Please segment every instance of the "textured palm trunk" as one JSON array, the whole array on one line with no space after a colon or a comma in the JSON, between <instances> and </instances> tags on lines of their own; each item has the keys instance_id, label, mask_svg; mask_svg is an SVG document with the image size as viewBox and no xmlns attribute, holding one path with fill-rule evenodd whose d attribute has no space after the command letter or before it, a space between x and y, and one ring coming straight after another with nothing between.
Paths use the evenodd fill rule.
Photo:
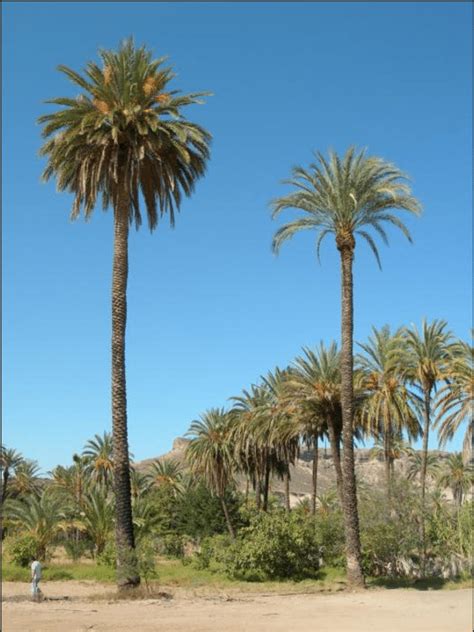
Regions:
<instances>
[{"instance_id":1,"label":"textured palm trunk","mask_svg":"<svg viewBox=\"0 0 474 632\"><path fill-rule=\"evenodd\" d=\"M317 493L318 466L319 455L318 452L318 436L314 436L314 450L312 464L312 499L311 510L313 517L316 513Z\"/></svg>"},{"instance_id":2,"label":"textured palm trunk","mask_svg":"<svg viewBox=\"0 0 474 632\"><path fill-rule=\"evenodd\" d=\"M346 547L347 575L349 586L356 587L364 587L364 578L362 564L356 486L353 437L353 281L352 276L353 246L342 246L338 245L341 255L342 281L341 358L341 392L343 452L343 478L342 482L343 494L343 507Z\"/></svg>"},{"instance_id":3,"label":"textured palm trunk","mask_svg":"<svg viewBox=\"0 0 474 632\"><path fill-rule=\"evenodd\" d=\"M232 524L230 518L226 502L223 495L220 496L221 503L225 518L228 530L230 535L232 539L235 539L235 532Z\"/></svg>"},{"instance_id":4,"label":"textured palm trunk","mask_svg":"<svg viewBox=\"0 0 474 632\"><path fill-rule=\"evenodd\" d=\"M116 210L114 217L114 249L112 291L112 424L116 526L117 570L117 581L119 588L126 588L138 585L140 580L137 570L131 503L130 472L128 442L125 361L125 340L127 309L126 297L128 273L128 209L123 205Z\"/></svg>"},{"instance_id":5,"label":"textured palm trunk","mask_svg":"<svg viewBox=\"0 0 474 632\"><path fill-rule=\"evenodd\" d=\"M428 446L430 423L430 417L431 413L430 409L431 393L431 388L425 386L424 393L424 425L423 432L422 455L421 473L420 477L421 481L421 488L422 498L421 509L422 513L421 518L422 559L422 574L424 575L426 563L426 531L425 508L426 484Z\"/></svg>"},{"instance_id":6,"label":"textured palm trunk","mask_svg":"<svg viewBox=\"0 0 474 632\"><path fill-rule=\"evenodd\" d=\"M391 464L391 439L390 430L391 429L387 428L384 434L384 455L385 473L386 479L387 497L389 502L391 502Z\"/></svg>"},{"instance_id":7,"label":"textured palm trunk","mask_svg":"<svg viewBox=\"0 0 474 632\"><path fill-rule=\"evenodd\" d=\"M285 511L289 514L291 509L290 504L290 481L289 464L286 464L284 475L285 495Z\"/></svg>"},{"instance_id":8,"label":"textured palm trunk","mask_svg":"<svg viewBox=\"0 0 474 632\"><path fill-rule=\"evenodd\" d=\"M3 470L3 474L1 502L3 506L3 504L6 498L7 491L7 487L9 476L9 471L7 467Z\"/></svg>"},{"instance_id":9,"label":"textured palm trunk","mask_svg":"<svg viewBox=\"0 0 474 632\"><path fill-rule=\"evenodd\" d=\"M336 474L336 482L339 499L342 507L343 502L342 471L340 455L340 436L336 433L333 420L329 417L327 421L330 447Z\"/></svg>"},{"instance_id":10,"label":"textured palm trunk","mask_svg":"<svg viewBox=\"0 0 474 632\"><path fill-rule=\"evenodd\" d=\"M256 475L255 489L256 499L256 508L259 512L261 509L261 473L259 469L260 468L257 468Z\"/></svg>"},{"instance_id":11,"label":"textured palm trunk","mask_svg":"<svg viewBox=\"0 0 474 632\"><path fill-rule=\"evenodd\" d=\"M270 479L270 468L269 457L266 453L265 466L264 482L263 493L263 511L267 512L268 508L269 493Z\"/></svg>"}]
</instances>

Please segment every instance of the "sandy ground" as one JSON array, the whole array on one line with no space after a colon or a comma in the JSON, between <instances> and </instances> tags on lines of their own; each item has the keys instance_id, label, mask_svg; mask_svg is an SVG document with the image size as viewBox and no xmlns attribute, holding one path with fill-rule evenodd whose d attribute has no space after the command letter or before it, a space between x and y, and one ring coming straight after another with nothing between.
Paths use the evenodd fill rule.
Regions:
<instances>
[{"instance_id":1,"label":"sandy ground","mask_svg":"<svg viewBox=\"0 0 474 632\"><path fill-rule=\"evenodd\" d=\"M384 589L352 593L278 595L274 594L222 593L207 596L172 589L170 598L148 599L137 601L116 601L106 596L113 588L91 582L44 582L43 593L48 599L36 605L27 599L29 585L21 583L3 583L3 632L106 632L131 630L135 632L163 631L182 632L434 632L472 632L472 599L470 590L437 591L393 590Z\"/></svg>"}]
</instances>

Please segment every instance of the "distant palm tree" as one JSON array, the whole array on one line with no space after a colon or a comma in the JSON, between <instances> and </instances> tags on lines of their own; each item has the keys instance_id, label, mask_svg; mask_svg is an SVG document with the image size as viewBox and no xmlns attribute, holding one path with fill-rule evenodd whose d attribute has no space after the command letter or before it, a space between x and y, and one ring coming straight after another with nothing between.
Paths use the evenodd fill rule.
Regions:
<instances>
[{"instance_id":1,"label":"distant palm tree","mask_svg":"<svg viewBox=\"0 0 474 632\"><path fill-rule=\"evenodd\" d=\"M201 415L200 419L192 422L189 431L185 434L191 438L186 450L186 457L193 472L204 480L210 489L220 500L230 536L235 539L235 533L225 500L225 493L233 479L235 465L234 448L231 438L233 416L221 409L213 408Z\"/></svg>"},{"instance_id":2,"label":"distant palm tree","mask_svg":"<svg viewBox=\"0 0 474 632\"><path fill-rule=\"evenodd\" d=\"M356 356L356 362L359 368L358 382L367 395L360 412L361 421L366 431L377 439L381 438L383 442L387 492L389 500L391 496L391 482L393 474L394 454L395 443L400 444L404 431L410 440L415 439L421 434L421 428L418 420L416 407L418 403L417 398L407 389L402 376L404 342L401 328L392 335L387 324L379 330L374 327L368 343L358 343L365 354Z\"/></svg>"},{"instance_id":3,"label":"distant palm tree","mask_svg":"<svg viewBox=\"0 0 474 632\"><path fill-rule=\"evenodd\" d=\"M33 494L39 491L40 485L39 477L40 469L36 461L27 459L24 459L16 468L15 473L15 477L13 478L11 486L16 496L25 496L29 494Z\"/></svg>"},{"instance_id":4,"label":"distant palm tree","mask_svg":"<svg viewBox=\"0 0 474 632\"><path fill-rule=\"evenodd\" d=\"M132 466L131 467L130 476L132 500L135 501L141 496L146 495L151 488L152 484L148 475L137 470Z\"/></svg>"},{"instance_id":5,"label":"distant palm tree","mask_svg":"<svg viewBox=\"0 0 474 632\"><path fill-rule=\"evenodd\" d=\"M448 487L451 489L456 507L461 507L464 495L471 489L474 482L474 469L471 464L464 464L461 452L449 455L438 477L438 484L442 487Z\"/></svg>"},{"instance_id":6,"label":"distant palm tree","mask_svg":"<svg viewBox=\"0 0 474 632\"><path fill-rule=\"evenodd\" d=\"M152 462L148 473L148 477L154 487L165 488L171 491L174 496L176 496L184 491L182 480L183 469L181 463L174 459L158 459Z\"/></svg>"},{"instance_id":7,"label":"distant palm tree","mask_svg":"<svg viewBox=\"0 0 474 632\"><path fill-rule=\"evenodd\" d=\"M90 471L88 457L73 454L73 465L66 467L59 465L54 468L50 474L52 478L52 487L67 499L71 499L76 508L80 508L83 504L84 496L88 490L90 482Z\"/></svg>"},{"instance_id":8,"label":"distant palm tree","mask_svg":"<svg viewBox=\"0 0 474 632\"><path fill-rule=\"evenodd\" d=\"M137 48L130 38L122 44L118 51L100 51L102 68L90 61L83 76L64 65L58 68L83 92L75 98L55 98L48 102L63 108L39 118L46 141L40 152L49 160L43 175L46 181L55 175L58 189L73 193L72 218L77 218L83 207L86 220L90 217L100 195L104 210L112 205L114 217L114 251L112 289L112 408L114 479L116 502L117 578L119 587L136 586L140 579L133 561L134 540L131 501L127 422L125 365L125 338L127 307L128 249L129 228L134 222L138 229L142 221L140 203L144 203L150 231L157 226L159 216L168 214L173 225L183 195L191 196L196 180L203 175L209 154L210 134L201 127L186 120L180 110L199 101L200 94L179 95L167 87L174 75L171 69L163 67L164 58L152 60L151 54L145 47Z\"/></svg>"},{"instance_id":9,"label":"distant palm tree","mask_svg":"<svg viewBox=\"0 0 474 632\"><path fill-rule=\"evenodd\" d=\"M404 375L420 393L423 399L423 433L421 482L422 504L424 500L426 487L426 467L428 452L429 433L432 422L432 397L439 381L448 377L447 367L448 349L452 334L444 329L448 326L445 321L435 320L430 324L423 320L420 332L415 325L405 331L406 344L408 353L405 358Z\"/></svg>"},{"instance_id":10,"label":"distant palm tree","mask_svg":"<svg viewBox=\"0 0 474 632\"><path fill-rule=\"evenodd\" d=\"M424 461L423 454L418 451L409 450L405 473L408 480L414 481L418 477L421 481L421 475L424 465ZM439 474L440 464L440 458L435 454L428 454L426 461L426 479L430 478L433 479Z\"/></svg>"},{"instance_id":11,"label":"distant palm tree","mask_svg":"<svg viewBox=\"0 0 474 632\"><path fill-rule=\"evenodd\" d=\"M317 162L310 165L309 169L295 166L289 183L297 190L273 202L273 218L286 209L298 209L306 215L281 227L276 233L273 240L273 248L277 252L283 242L302 230L313 230L319 233L316 247L318 255L322 240L329 234L334 235L341 262L341 392L344 448L343 463L344 516L346 543L348 580L350 585L364 586L361 552L354 461L353 428L354 405L353 398L353 286L352 269L357 236L368 242L380 266L378 250L372 235L368 232L371 228L387 244L388 240L384 225L391 224L400 229L407 238L411 240L408 230L392 210L403 210L418 215L421 207L411 193L406 175L393 165L377 157L366 156L364 151L357 152L352 146L341 159L336 152L330 152L328 161L320 152L316 154Z\"/></svg>"},{"instance_id":12,"label":"distant palm tree","mask_svg":"<svg viewBox=\"0 0 474 632\"><path fill-rule=\"evenodd\" d=\"M439 390L436 402L437 414L435 425L438 429L438 435L441 448L451 439L462 424L466 421L466 428L464 436L463 451L466 456L471 456L472 448L472 437L474 402L474 347L463 341L458 341L449 348L449 355L447 361L447 370L450 381Z\"/></svg>"},{"instance_id":13,"label":"distant palm tree","mask_svg":"<svg viewBox=\"0 0 474 632\"><path fill-rule=\"evenodd\" d=\"M113 479L114 466L113 455L113 442L111 433L104 432L102 436L96 434L93 439L88 440L85 445L82 454L88 461L93 479L103 484L107 488Z\"/></svg>"},{"instance_id":14,"label":"distant palm tree","mask_svg":"<svg viewBox=\"0 0 474 632\"><path fill-rule=\"evenodd\" d=\"M304 429L305 422L312 420L316 436L322 436L327 430L336 474L336 484L342 503L342 471L340 455L340 446L342 430L340 355L336 343L332 342L327 348L322 342L315 351L308 348L303 348L303 355L297 357L293 363L294 371L289 378L287 387L295 405L302 415L303 425L303 432L307 432L308 428ZM315 501L313 492L313 507Z\"/></svg>"},{"instance_id":15,"label":"distant palm tree","mask_svg":"<svg viewBox=\"0 0 474 632\"><path fill-rule=\"evenodd\" d=\"M2 484L1 503L3 504L7 496L8 484L9 479L18 467L23 463L24 459L20 453L13 449L8 449L2 444L0 454L0 463L2 471Z\"/></svg>"}]
</instances>

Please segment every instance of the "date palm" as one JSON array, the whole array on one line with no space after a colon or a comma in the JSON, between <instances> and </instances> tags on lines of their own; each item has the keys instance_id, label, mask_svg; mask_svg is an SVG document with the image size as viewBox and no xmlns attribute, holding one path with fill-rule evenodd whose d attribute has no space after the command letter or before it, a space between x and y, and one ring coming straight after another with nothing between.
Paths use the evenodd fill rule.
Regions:
<instances>
[{"instance_id":1,"label":"date palm","mask_svg":"<svg viewBox=\"0 0 474 632\"><path fill-rule=\"evenodd\" d=\"M48 159L43 176L45 180L56 177L57 189L74 194L71 218L76 219L83 209L85 218L89 219L100 197L104 209L113 208L114 242L112 285L112 418L114 477L116 500L117 577L119 587L130 587L139 584L139 576L133 563L134 539L131 505L127 421L125 361L125 338L127 307L128 249L129 228L133 222L138 229L142 221L141 206L144 205L150 231L156 228L159 217L168 214L172 226L183 196L192 194L196 180L203 175L209 154L210 135L202 127L185 119L182 114L183 107L199 102L199 94L180 95L167 86L174 76L172 69L163 66L164 58L154 60L146 47L136 48L132 40L127 40L115 51L100 51L102 66L89 62L83 75L65 66L58 67L82 92L75 98L55 98L48 102L62 108L40 117L45 141L40 153Z\"/></svg>"},{"instance_id":2,"label":"date palm","mask_svg":"<svg viewBox=\"0 0 474 632\"><path fill-rule=\"evenodd\" d=\"M351 146L342 158L332 150L327 160L320 152L316 154L317 161L305 169L299 166L293 169L292 178L286 182L296 189L288 195L273 201L273 218L286 209L297 209L302 212L303 216L282 226L274 235L273 248L277 253L283 243L301 230L312 230L318 233L316 248L318 255L322 240L330 233L334 236L341 263L341 394L343 431L343 478L344 502L343 506L348 577L349 584L363 586L364 582L361 553L354 460L353 433L353 284L352 269L357 236L367 242L380 266L378 249L371 230L387 244L388 238L384 225L390 224L400 229L410 241L409 230L393 211L400 210L419 215L420 205L411 192L406 175L395 166L378 157L366 156L365 151L358 152Z\"/></svg>"},{"instance_id":3,"label":"date palm","mask_svg":"<svg viewBox=\"0 0 474 632\"><path fill-rule=\"evenodd\" d=\"M450 346L447 364L448 368L449 382L439 389L436 403L437 413L435 425L438 429L438 435L441 448L452 438L462 424L466 421L466 427L463 446L463 452L470 456L472 448L472 418L474 407L474 348L466 342L460 341Z\"/></svg>"},{"instance_id":4,"label":"date palm","mask_svg":"<svg viewBox=\"0 0 474 632\"><path fill-rule=\"evenodd\" d=\"M327 429L336 476L337 489L342 503L342 471L340 455L340 447L342 428L341 393L340 355L336 343L332 342L327 348L322 342L314 351L309 348L303 348L303 355L297 357L293 362L294 370L288 380L288 393L305 421L314 426L315 436L320 436ZM312 428L303 428L304 435ZM315 501L313 493L313 505Z\"/></svg>"},{"instance_id":5,"label":"date palm","mask_svg":"<svg viewBox=\"0 0 474 632\"><path fill-rule=\"evenodd\" d=\"M82 454L88 461L92 477L96 481L103 484L107 488L113 477L114 466L113 455L113 446L112 435L105 431L102 436L96 434L93 439L88 440L85 445Z\"/></svg>"},{"instance_id":6,"label":"date palm","mask_svg":"<svg viewBox=\"0 0 474 632\"><path fill-rule=\"evenodd\" d=\"M194 474L202 478L210 489L220 500L230 537L235 538L235 533L225 500L225 491L233 480L235 466L234 449L232 438L232 425L235 417L221 409L214 408L207 411L201 415L200 419L193 421L187 434L191 439L186 450L186 457Z\"/></svg>"},{"instance_id":7,"label":"date palm","mask_svg":"<svg viewBox=\"0 0 474 632\"><path fill-rule=\"evenodd\" d=\"M148 475L149 479L154 486L158 488L165 488L169 490L173 496L176 496L184 491L182 480L183 469L181 463L174 459L156 459L151 465Z\"/></svg>"},{"instance_id":8,"label":"date palm","mask_svg":"<svg viewBox=\"0 0 474 632\"><path fill-rule=\"evenodd\" d=\"M15 476L12 481L12 488L14 491L15 495L20 497L35 493L39 491L40 487L39 475L40 471L39 465L35 460L23 459L23 461L16 467Z\"/></svg>"},{"instance_id":9,"label":"date palm","mask_svg":"<svg viewBox=\"0 0 474 632\"><path fill-rule=\"evenodd\" d=\"M408 390L402 376L404 349L404 342L401 328L392 335L389 326L387 325L378 330L374 327L367 343L358 343L364 353L356 357L356 362L360 370L358 378L361 387L367 395L360 412L362 425L368 434L383 441L387 492L389 499L391 496L391 481L393 477L394 449L406 432L410 440L418 438L421 432L416 409L418 398Z\"/></svg>"},{"instance_id":10,"label":"date palm","mask_svg":"<svg viewBox=\"0 0 474 632\"><path fill-rule=\"evenodd\" d=\"M471 489L474 482L474 471L472 465L463 463L462 453L455 453L449 455L444 466L439 475L437 483L442 487L449 487L452 492L454 501L457 508L461 507L464 495Z\"/></svg>"},{"instance_id":11,"label":"date palm","mask_svg":"<svg viewBox=\"0 0 474 632\"><path fill-rule=\"evenodd\" d=\"M448 377L448 352L452 334L446 330L447 322L440 320L435 320L431 323L423 320L420 332L415 325L405 331L406 342L408 354L405 359L404 375L421 395L423 402L423 433L421 483L422 505L424 501L426 489L426 467L428 451L429 434L432 422L432 398L438 382Z\"/></svg>"},{"instance_id":12,"label":"date palm","mask_svg":"<svg viewBox=\"0 0 474 632\"><path fill-rule=\"evenodd\" d=\"M20 453L13 449L9 449L2 444L0 454L0 462L2 473L2 484L1 503L3 504L7 496L8 488L8 482L12 474L14 474L16 469L23 463L24 459Z\"/></svg>"}]
</instances>

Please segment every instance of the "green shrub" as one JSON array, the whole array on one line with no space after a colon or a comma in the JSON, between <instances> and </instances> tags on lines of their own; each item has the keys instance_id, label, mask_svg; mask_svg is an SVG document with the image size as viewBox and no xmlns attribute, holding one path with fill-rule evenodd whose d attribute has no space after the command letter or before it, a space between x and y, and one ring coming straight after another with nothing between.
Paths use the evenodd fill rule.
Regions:
<instances>
[{"instance_id":1,"label":"green shrub","mask_svg":"<svg viewBox=\"0 0 474 632\"><path fill-rule=\"evenodd\" d=\"M200 549L194 556L193 561L194 567L200 570L208 569L215 572L225 571L229 560L229 555L232 555L232 541L229 535L224 534L220 534L203 539Z\"/></svg>"},{"instance_id":2,"label":"green shrub","mask_svg":"<svg viewBox=\"0 0 474 632\"><path fill-rule=\"evenodd\" d=\"M158 543L158 552L162 555L172 558L180 559L184 558L186 539L185 537L176 533L170 533L159 538Z\"/></svg>"},{"instance_id":3,"label":"green shrub","mask_svg":"<svg viewBox=\"0 0 474 632\"><path fill-rule=\"evenodd\" d=\"M249 526L241 530L239 537L229 550L228 556L225 560L228 574L232 577L254 581L289 578L300 579L315 576L319 568L320 546L317 535L315 522L313 518L304 516L295 512L288 514L281 511L270 514L262 514L253 519Z\"/></svg>"},{"instance_id":4,"label":"green shrub","mask_svg":"<svg viewBox=\"0 0 474 632\"><path fill-rule=\"evenodd\" d=\"M103 550L96 558L97 563L99 566L103 566L111 568L115 568L116 562L116 548L114 540L109 540L106 544Z\"/></svg>"},{"instance_id":5,"label":"green shrub","mask_svg":"<svg viewBox=\"0 0 474 632\"><path fill-rule=\"evenodd\" d=\"M90 540L82 539L78 540L72 539L67 539L63 541L64 550L67 556L71 561L77 561L84 556L93 549L93 544Z\"/></svg>"},{"instance_id":6,"label":"green shrub","mask_svg":"<svg viewBox=\"0 0 474 632\"><path fill-rule=\"evenodd\" d=\"M6 547L9 557L14 564L23 567L27 567L31 562L32 558L38 558L38 547L36 539L29 535L24 535L22 536L18 536L11 538Z\"/></svg>"}]
</instances>

